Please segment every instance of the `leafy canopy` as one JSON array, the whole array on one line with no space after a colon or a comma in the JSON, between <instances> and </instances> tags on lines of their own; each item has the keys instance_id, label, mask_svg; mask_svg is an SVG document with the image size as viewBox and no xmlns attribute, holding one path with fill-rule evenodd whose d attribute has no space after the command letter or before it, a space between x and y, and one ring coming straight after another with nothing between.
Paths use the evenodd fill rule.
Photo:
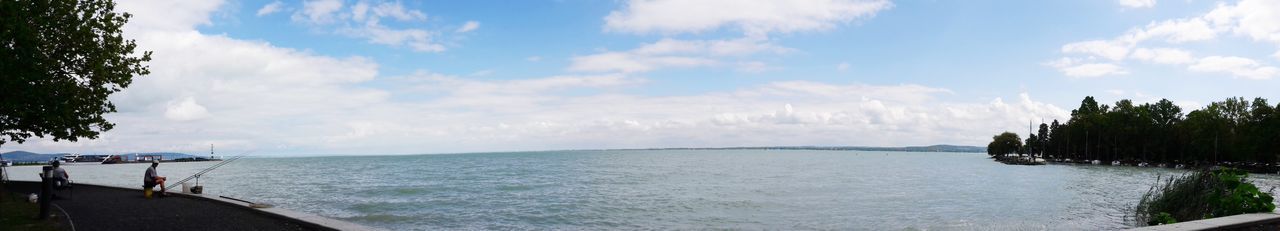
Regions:
<instances>
[{"instance_id":1,"label":"leafy canopy","mask_svg":"<svg viewBox=\"0 0 1280 231\"><path fill-rule=\"evenodd\" d=\"M130 14L114 12L115 2L108 0L0 0L0 91L0 145L9 142L23 143L27 138L51 136L55 141L66 140L75 141L80 138L95 139L101 132L110 130L114 125L103 118L103 114L117 111L115 107L107 97L128 87L134 76L146 75L150 72L144 63L150 60L151 52L136 53L134 41L123 38L121 28L130 18Z\"/></svg>"},{"instance_id":2,"label":"leafy canopy","mask_svg":"<svg viewBox=\"0 0 1280 231\"><path fill-rule=\"evenodd\" d=\"M1018 152L1022 147L1023 142L1016 133L1008 132L1004 132L1004 133L994 136L992 142L988 146L988 154L994 156L1003 156L1007 154Z\"/></svg>"}]
</instances>

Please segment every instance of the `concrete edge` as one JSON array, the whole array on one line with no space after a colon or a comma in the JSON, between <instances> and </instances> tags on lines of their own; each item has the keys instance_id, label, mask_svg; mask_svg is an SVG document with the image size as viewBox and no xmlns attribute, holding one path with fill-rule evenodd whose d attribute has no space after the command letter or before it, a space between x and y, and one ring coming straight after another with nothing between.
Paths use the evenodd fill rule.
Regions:
<instances>
[{"instance_id":1,"label":"concrete edge","mask_svg":"<svg viewBox=\"0 0 1280 231\"><path fill-rule=\"evenodd\" d=\"M1276 213L1249 213L1223 217L1182 222L1171 224L1135 228L1127 230L1134 231L1177 231L1208 230L1241 228L1258 225L1273 223L1280 223L1280 214Z\"/></svg>"},{"instance_id":2,"label":"concrete edge","mask_svg":"<svg viewBox=\"0 0 1280 231\"><path fill-rule=\"evenodd\" d=\"M254 211L261 214L294 221L320 229L329 230L355 231L372 230L384 230L354 223L321 216L274 207L268 208L254 208L248 203L223 198L216 195L198 194L191 194L176 192L169 192L170 196L178 196L203 200L231 205ZM78 185L134 191L141 193L142 189L138 188L130 188L115 186L81 183L72 183ZM18 182L40 183L32 181L22 181L18 180Z\"/></svg>"}]
</instances>

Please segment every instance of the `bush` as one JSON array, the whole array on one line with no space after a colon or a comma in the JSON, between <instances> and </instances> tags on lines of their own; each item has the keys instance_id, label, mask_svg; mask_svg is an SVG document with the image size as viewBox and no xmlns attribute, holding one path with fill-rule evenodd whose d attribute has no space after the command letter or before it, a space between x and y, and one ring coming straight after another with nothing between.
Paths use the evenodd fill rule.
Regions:
<instances>
[{"instance_id":1,"label":"bush","mask_svg":"<svg viewBox=\"0 0 1280 231\"><path fill-rule=\"evenodd\" d=\"M1247 213L1270 212L1274 210L1273 197L1267 192L1262 192L1254 185L1246 181L1247 173L1237 169L1225 168L1216 170L1203 170L1190 173L1177 178L1170 178L1161 185L1153 186L1143 197L1135 209L1135 221L1140 225L1153 225L1234 215Z\"/></svg>"}]
</instances>

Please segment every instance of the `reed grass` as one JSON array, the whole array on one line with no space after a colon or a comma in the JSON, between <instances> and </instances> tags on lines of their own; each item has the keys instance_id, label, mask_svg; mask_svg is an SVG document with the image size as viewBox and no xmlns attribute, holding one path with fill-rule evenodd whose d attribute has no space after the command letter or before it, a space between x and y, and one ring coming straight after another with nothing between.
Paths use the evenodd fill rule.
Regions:
<instances>
[{"instance_id":1,"label":"reed grass","mask_svg":"<svg viewBox=\"0 0 1280 231\"><path fill-rule=\"evenodd\" d=\"M1239 169L1224 168L1215 170L1204 169L1182 175L1178 177L1158 178L1157 183L1148 190L1135 208L1133 215L1138 226L1147 225L1156 225L1249 213L1270 212L1276 209L1269 191L1264 193L1247 180L1247 173Z\"/></svg>"}]
</instances>

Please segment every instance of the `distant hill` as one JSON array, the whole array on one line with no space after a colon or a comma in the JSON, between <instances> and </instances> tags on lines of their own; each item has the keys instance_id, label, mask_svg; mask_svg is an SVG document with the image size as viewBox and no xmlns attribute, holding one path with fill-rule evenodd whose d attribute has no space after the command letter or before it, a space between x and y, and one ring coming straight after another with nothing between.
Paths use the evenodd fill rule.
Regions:
<instances>
[{"instance_id":1,"label":"distant hill","mask_svg":"<svg viewBox=\"0 0 1280 231\"><path fill-rule=\"evenodd\" d=\"M886 147L847 146L778 146L756 147L731 147L709 148L668 148L646 149L647 150L841 150L864 151L888 151L911 152L954 152L977 153L986 153L986 147L953 145L933 145L929 146Z\"/></svg>"},{"instance_id":2,"label":"distant hill","mask_svg":"<svg viewBox=\"0 0 1280 231\"><path fill-rule=\"evenodd\" d=\"M18 162L29 162L48 161L62 156L69 153L59 153L45 154L22 151L12 151L10 152L0 153L0 158L11 161ZM124 154L123 159L131 159L139 155L161 155L164 160L173 160L178 158L193 157L193 155L183 153L167 152L155 152L151 153L136 153ZM90 154L81 154L85 156Z\"/></svg>"},{"instance_id":3,"label":"distant hill","mask_svg":"<svg viewBox=\"0 0 1280 231\"><path fill-rule=\"evenodd\" d=\"M0 158L7 160L18 162L45 161L51 160L53 158L59 157L64 154L42 154L24 151L11 151L13 152L0 153Z\"/></svg>"}]
</instances>

